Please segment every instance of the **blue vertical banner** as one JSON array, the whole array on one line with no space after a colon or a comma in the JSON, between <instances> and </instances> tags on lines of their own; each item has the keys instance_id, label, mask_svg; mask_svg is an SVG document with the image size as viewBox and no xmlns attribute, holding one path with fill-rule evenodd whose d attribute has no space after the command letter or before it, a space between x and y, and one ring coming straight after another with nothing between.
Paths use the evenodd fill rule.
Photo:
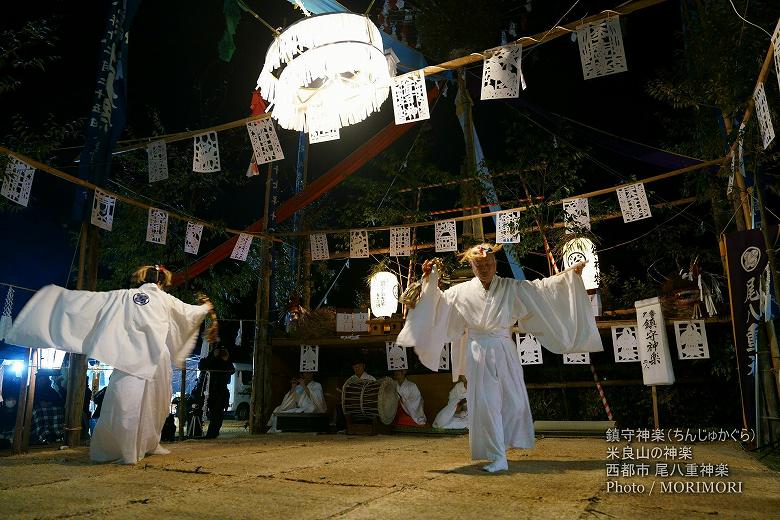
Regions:
<instances>
[{"instance_id":1,"label":"blue vertical banner","mask_svg":"<svg viewBox=\"0 0 780 520\"><path fill-rule=\"evenodd\" d=\"M106 26L99 56L94 97L85 132L85 144L80 156L79 177L102 186L109 175L113 148L122 132L126 122L127 90L128 36L130 26L139 6L141 0L112 0L107 8ZM84 218L84 205L92 196L84 190L79 188L74 209L74 216L78 219Z\"/></svg>"},{"instance_id":2,"label":"blue vertical banner","mask_svg":"<svg viewBox=\"0 0 780 520\"><path fill-rule=\"evenodd\" d=\"M767 265L768 257L762 229L752 229L734 232L725 236L726 257L735 352L737 364L742 405L743 427L747 429L758 419L753 415L755 402L754 386L758 371L759 327L766 318L761 301L762 276ZM777 237L778 228L774 225L769 231L769 237Z\"/></svg>"}]
</instances>

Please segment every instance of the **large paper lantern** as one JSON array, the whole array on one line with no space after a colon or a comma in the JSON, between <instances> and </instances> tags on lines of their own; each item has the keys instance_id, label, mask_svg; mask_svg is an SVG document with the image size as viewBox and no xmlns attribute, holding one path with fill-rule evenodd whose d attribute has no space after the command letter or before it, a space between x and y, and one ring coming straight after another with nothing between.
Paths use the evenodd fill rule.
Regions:
<instances>
[{"instance_id":1,"label":"large paper lantern","mask_svg":"<svg viewBox=\"0 0 780 520\"><path fill-rule=\"evenodd\" d=\"M313 132L331 131L360 122L378 110L389 94L390 76L387 59L383 51L381 33L368 17L350 13L331 13L304 18L293 24L277 36L269 48L257 85L279 125L290 130Z\"/></svg>"},{"instance_id":2,"label":"large paper lantern","mask_svg":"<svg viewBox=\"0 0 780 520\"><path fill-rule=\"evenodd\" d=\"M389 272L379 272L372 276L370 282L370 291L371 309L373 314L378 317L389 317L396 312L398 305L399 288L397 279L395 275Z\"/></svg>"}]
</instances>

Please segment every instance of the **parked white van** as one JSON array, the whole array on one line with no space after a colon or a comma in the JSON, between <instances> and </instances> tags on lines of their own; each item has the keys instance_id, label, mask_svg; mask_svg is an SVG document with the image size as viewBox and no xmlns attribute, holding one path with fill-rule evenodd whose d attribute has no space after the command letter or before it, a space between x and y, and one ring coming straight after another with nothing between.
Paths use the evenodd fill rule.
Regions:
<instances>
[{"instance_id":1,"label":"parked white van","mask_svg":"<svg viewBox=\"0 0 780 520\"><path fill-rule=\"evenodd\" d=\"M247 420L249 416L251 396L253 369L252 364L244 363L234 363L235 372L231 377L229 388L230 394L228 413L233 414L237 420Z\"/></svg>"}]
</instances>

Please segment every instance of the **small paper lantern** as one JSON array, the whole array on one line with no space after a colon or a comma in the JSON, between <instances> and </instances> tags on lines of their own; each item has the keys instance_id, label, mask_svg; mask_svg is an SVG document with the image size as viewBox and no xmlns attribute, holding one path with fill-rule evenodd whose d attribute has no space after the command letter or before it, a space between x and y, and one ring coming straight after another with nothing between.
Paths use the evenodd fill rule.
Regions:
<instances>
[{"instance_id":1,"label":"small paper lantern","mask_svg":"<svg viewBox=\"0 0 780 520\"><path fill-rule=\"evenodd\" d=\"M370 288L371 312L378 317L389 317L397 310L398 302L398 281L395 275L389 272L383 271L371 276Z\"/></svg>"},{"instance_id":2,"label":"small paper lantern","mask_svg":"<svg viewBox=\"0 0 780 520\"><path fill-rule=\"evenodd\" d=\"M582 278L586 289L590 290L594 289L598 289L600 276L598 255L597 255L595 246L592 241L587 238L581 237L571 239L565 243L562 249L562 253L564 268L568 269L580 261L588 261L582 272Z\"/></svg>"}]
</instances>

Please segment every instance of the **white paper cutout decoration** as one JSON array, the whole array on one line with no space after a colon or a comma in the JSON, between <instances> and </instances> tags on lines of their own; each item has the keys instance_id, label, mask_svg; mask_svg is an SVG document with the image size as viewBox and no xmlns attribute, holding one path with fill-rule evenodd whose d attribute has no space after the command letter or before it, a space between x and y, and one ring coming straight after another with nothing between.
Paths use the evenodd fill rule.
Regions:
<instances>
[{"instance_id":1,"label":"white paper cutout decoration","mask_svg":"<svg viewBox=\"0 0 780 520\"><path fill-rule=\"evenodd\" d=\"M439 370L450 370L450 360L451 344L447 342L444 346L440 355Z\"/></svg>"},{"instance_id":2,"label":"white paper cutout decoration","mask_svg":"<svg viewBox=\"0 0 780 520\"><path fill-rule=\"evenodd\" d=\"M520 212L516 211L505 211L497 213L496 226L496 243L519 243L521 238L520 221Z\"/></svg>"},{"instance_id":3,"label":"white paper cutout decoration","mask_svg":"<svg viewBox=\"0 0 780 520\"><path fill-rule=\"evenodd\" d=\"M185 252L192 254L197 254L198 252L204 225L188 221L185 239L185 244L184 248Z\"/></svg>"},{"instance_id":4,"label":"white paper cutout decoration","mask_svg":"<svg viewBox=\"0 0 780 520\"><path fill-rule=\"evenodd\" d=\"M9 156L2 185L0 189L0 194L6 198L22 206L27 207L34 177L35 168L21 161L14 157Z\"/></svg>"},{"instance_id":5,"label":"white paper cutout decoration","mask_svg":"<svg viewBox=\"0 0 780 520\"><path fill-rule=\"evenodd\" d=\"M14 287L9 285L3 307L2 315L0 315L0 340L4 339L11 328L13 323L12 314L14 295ZM0 376L0 385L2 385L2 379Z\"/></svg>"},{"instance_id":6,"label":"white paper cutout decoration","mask_svg":"<svg viewBox=\"0 0 780 520\"><path fill-rule=\"evenodd\" d=\"M97 188L94 193L91 220L92 225L111 232L116 202L116 198L111 196Z\"/></svg>"},{"instance_id":7,"label":"white paper cutout decoration","mask_svg":"<svg viewBox=\"0 0 780 520\"><path fill-rule=\"evenodd\" d=\"M421 69L393 78L392 89L391 87L395 121L397 125L428 119L430 118L425 81L424 71Z\"/></svg>"},{"instance_id":8,"label":"white paper cutout decoration","mask_svg":"<svg viewBox=\"0 0 780 520\"><path fill-rule=\"evenodd\" d=\"M312 144L337 140L341 139L340 138L340 130L336 128L328 129L310 130L309 135L309 143Z\"/></svg>"},{"instance_id":9,"label":"white paper cutout decoration","mask_svg":"<svg viewBox=\"0 0 780 520\"><path fill-rule=\"evenodd\" d=\"M563 364L590 364L590 358L589 353L572 353L563 355Z\"/></svg>"},{"instance_id":10,"label":"white paper cutout decoration","mask_svg":"<svg viewBox=\"0 0 780 520\"><path fill-rule=\"evenodd\" d=\"M230 258L241 261L246 261L252 243L253 237L247 234L241 233L237 241L231 254Z\"/></svg>"},{"instance_id":11,"label":"white paper cutout decoration","mask_svg":"<svg viewBox=\"0 0 780 520\"><path fill-rule=\"evenodd\" d=\"M202 173L220 172L220 158L217 133L213 131L197 135L193 137L193 160L192 171Z\"/></svg>"},{"instance_id":12,"label":"white paper cutout decoration","mask_svg":"<svg viewBox=\"0 0 780 520\"><path fill-rule=\"evenodd\" d=\"M251 144L254 152L256 164L263 164L284 159L283 151L272 120L269 116L268 118L250 121L246 123L247 130L249 135Z\"/></svg>"},{"instance_id":13,"label":"white paper cutout decoration","mask_svg":"<svg viewBox=\"0 0 780 520\"><path fill-rule=\"evenodd\" d=\"M348 313L336 313L336 332L351 332L354 330L352 326L352 315Z\"/></svg>"},{"instance_id":14,"label":"white paper cutout decoration","mask_svg":"<svg viewBox=\"0 0 780 520\"><path fill-rule=\"evenodd\" d=\"M456 223L453 219L446 221L439 221L435 222L435 252L444 252L457 251L457 238Z\"/></svg>"},{"instance_id":15,"label":"white paper cutout decoration","mask_svg":"<svg viewBox=\"0 0 780 520\"><path fill-rule=\"evenodd\" d=\"M619 17L611 16L605 19L589 24L578 26L576 31L584 79L586 80L602 76L627 71L627 66Z\"/></svg>"},{"instance_id":16,"label":"white paper cutout decoration","mask_svg":"<svg viewBox=\"0 0 780 520\"><path fill-rule=\"evenodd\" d=\"M318 364L319 346L315 345L301 345L300 358L300 372L318 372Z\"/></svg>"},{"instance_id":17,"label":"white paper cutout decoration","mask_svg":"<svg viewBox=\"0 0 780 520\"><path fill-rule=\"evenodd\" d=\"M390 256L410 256L411 252L411 235L409 227L395 227L390 229L390 245L389 252Z\"/></svg>"},{"instance_id":18,"label":"white paper cutout decoration","mask_svg":"<svg viewBox=\"0 0 780 520\"><path fill-rule=\"evenodd\" d=\"M704 320L693 320L691 321L674 321L674 326L679 360L698 359L710 359L705 324Z\"/></svg>"},{"instance_id":19,"label":"white paper cutout decoration","mask_svg":"<svg viewBox=\"0 0 780 520\"><path fill-rule=\"evenodd\" d=\"M542 347L537 338L530 334L515 334L516 348L522 365L534 365L543 364Z\"/></svg>"},{"instance_id":20,"label":"white paper cutout decoration","mask_svg":"<svg viewBox=\"0 0 780 520\"><path fill-rule=\"evenodd\" d=\"M627 223L652 217L650 208L643 183L637 183L617 188L617 194L623 217L624 223Z\"/></svg>"},{"instance_id":21,"label":"white paper cutout decoration","mask_svg":"<svg viewBox=\"0 0 780 520\"><path fill-rule=\"evenodd\" d=\"M763 83L760 83L756 89L753 96L755 103L755 105L757 120L763 144L763 148L767 148L774 139L775 135L771 119L770 111L768 106Z\"/></svg>"},{"instance_id":22,"label":"white paper cutout decoration","mask_svg":"<svg viewBox=\"0 0 780 520\"><path fill-rule=\"evenodd\" d=\"M149 242L163 245L166 244L167 235L168 215L166 211L154 208L149 208L147 226L146 241Z\"/></svg>"},{"instance_id":23,"label":"white paper cutout decoration","mask_svg":"<svg viewBox=\"0 0 780 520\"><path fill-rule=\"evenodd\" d=\"M400 370L404 370L408 369L408 364L406 352L406 348L398 345L394 342L387 340L386 345L387 365L389 371Z\"/></svg>"},{"instance_id":24,"label":"white paper cutout decoration","mask_svg":"<svg viewBox=\"0 0 780 520\"><path fill-rule=\"evenodd\" d=\"M508 98L515 98L519 96L522 75L521 62L522 46L517 45L502 47L484 58L482 78L481 100Z\"/></svg>"},{"instance_id":25,"label":"white paper cutout decoration","mask_svg":"<svg viewBox=\"0 0 780 520\"><path fill-rule=\"evenodd\" d=\"M563 205L565 226L566 233L576 232L578 230L591 230L591 225L589 211L589 203L587 198L577 198L563 201Z\"/></svg>"},{"instance_id":26,"label":"white paper cutout decoration","mask_svg":"<svg viewBox=\"0 0 780 520\"><path fill-rule=\"evenodd\" d=\"M327 238L327 234L312 234L310 237L310 247L312 260L329 260L329 252Z\"/></svg>"},{"instance_id":27,"label":"white paper cutout decoration","mask_svg":"<svg viewBox=\"0 0 780 520\"><path fill-rule=\"evenodd\" d=\"M637 339L640 362L642 367L644 385L668 385L673 384L675 380L668 343L665 324L659 298L656 297L635 302L637 314Z\"/></svg>"},{"instance_id":28,"label":"white paper cutout decoration","mask_svg":"<svg viewBox=\"0 0 780 520\"><path fill-rule=\"evenodd\" d=\"M584 285L587 290L598 289L599 287L600 276L599 261L595 245L590 239L583 237L577 237L569 240L565 243L561 249L561 255L563 259L563 264L565 269L569 269L577 263L583 261L587 262L581 274Z\"/></svg>"},{"instance_id":29,"label":"white paper cutout decoration","mask_svg":"<svg viewBox=\"0 0 780 520\"><path fill-rule=\"evenodd\" d=\"M611 329L614 353L615 362L640 362L636 334L636 326L612 326Z\"/></svg>"},{"instance_id":30,"label":"white paper cutout decoration","mask_svg":"<svg viewBox=\"0 0 780 520\"><path fill-rule=\"evenodd\" d=\"M369 318L369 312L363 313L352 313L353 325L355 332L369 332L369 326L368 322Z\"/></svg>"},{"instance_id":31,"label":"white paper cutout decoration","mask_svg":"<svg viewBox=\"0 0 780 520\"><path fill-rule=\"evenodd\" d=\"M306 119L309 143L312 144L331 141L340 139L340 131L341 123L336 113L325 109L321 104L316 106L309 106L306 113Z\"/></svg>"},{"instance_id":32,"label":"white paper cutout decoration","mask_svg":"<svg viewBox=\"0 0 780 520\"><path fill-rule=\"evenodd\" d=\"M148 161L148 179L149 183L157 182L158 181L168 179L167 148L165 141L157 141L148 145L147 149Z\"/></svg>"},{"instance_id":33,"label":"white paper cutout decoration","mask_svg":"<svg viewBox=\"0 0 780 520\"><path fill-rule=\"evenodd\" d=\"M354 230L350 231L350 258L369 258L369 253L368 232L364 228L363 230Z\"/></svg>"}]
</instances>

